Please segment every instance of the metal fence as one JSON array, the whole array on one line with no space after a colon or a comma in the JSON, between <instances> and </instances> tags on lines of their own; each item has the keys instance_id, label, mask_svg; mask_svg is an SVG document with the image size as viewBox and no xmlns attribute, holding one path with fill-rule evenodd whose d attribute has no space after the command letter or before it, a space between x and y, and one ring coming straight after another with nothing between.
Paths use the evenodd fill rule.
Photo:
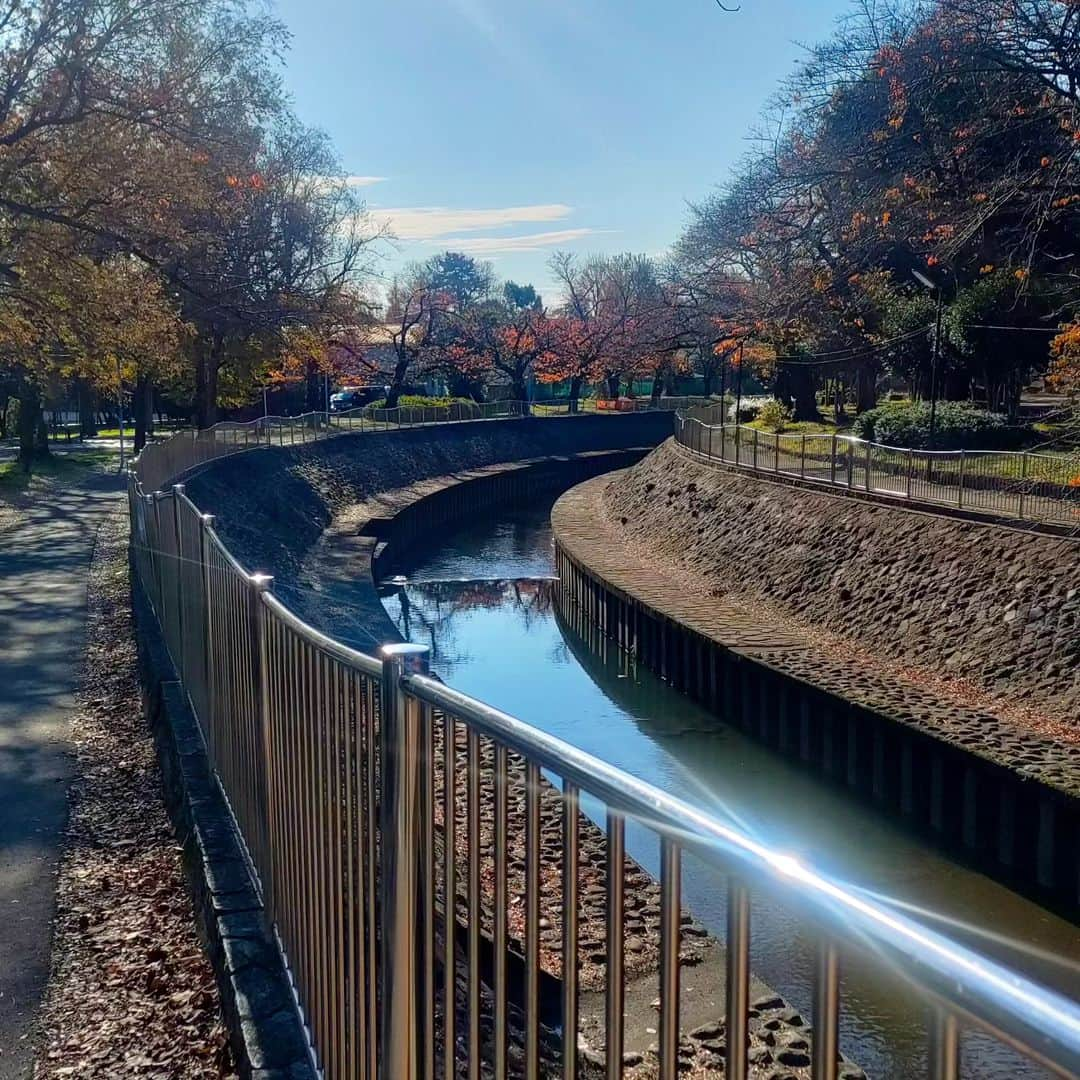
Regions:
<instances>
[{"instance_id":1,"label":"metal fence","mask_svg":"<svg viewBox=\"0 0 1080 1080\"><path fill-rule=\"evenodd\" d=\"M836 488L1061 526L1080 528L1080 459L1026 452L984 451L921 451L887 446L840 434L788 434L765 432L749 426L720 422L717 408L679 410L676 415L676 440L699 455L762 474L778 474Z\"/></svg>"},{"instance_id":2,"label":"metal fence","mask_svg":"<svg viewBox=\"0 0 1080 1080\"><path fill-rule=\"evenodd\" d=\"M363 433L477 420L603 414L609 412L675 412L709 400L689 397L620 399L620 409L604 409L602 399L580 399L573 414L568 399L539 400L530 402L507 400L478 403L460 401L443 405L379 407L371 405L340 412L310 412L297 416L267 416L244 422L225 421L205 429L183 429L164 441L149 444L136 460L134 470L144 490L156 490L189 469L219 457L257 447L301 445L345 433Z\"/></svg>"},{"instance_id":3,"label":"metal fence","mask_svg":"<svg viewBox=\"0 0 1080 1080\"><path fill-rule=\"evenodd\" d=\"M652 836L660 852L658 1074L675 1080L680 1066L681 860L689 852L727 875L725 1076L749 1076L751 895L755 889L796 912L819 942L813 1009L813 1076L821 1080L837 1077L842 967L850 949L874 959L884 978L904 980L930 1007L928 1074L943 1079L959 1075L961 1025L985 1030L1063 1077L1080 1072L1080 1008L904 915L535 728L443 685L427 673L425 647L388 645L377 658L351 650L302 622L271 592L272 579L243 570L181 486L149 492L133 471L129 483L133 559L201 728L220 786L228 800L291 974L318 1067L326 1078L576 1077L593 1068L579 1054L579 966L583 956L583 892L603 891L605 952L604 1074L621 1076L624 1061L625 837L628 820ZM606 830L606 862L601 868L581 857L582 805ZM559 974L556 1017L542 987L542 971Z\"/></svg>"}]
</instances>

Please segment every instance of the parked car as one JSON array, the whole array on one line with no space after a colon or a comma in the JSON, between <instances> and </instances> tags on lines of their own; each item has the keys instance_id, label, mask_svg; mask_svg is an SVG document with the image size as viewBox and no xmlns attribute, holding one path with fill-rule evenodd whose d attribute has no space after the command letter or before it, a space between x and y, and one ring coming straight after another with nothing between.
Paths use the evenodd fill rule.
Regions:
<instances>
[{"instance_id":1,"label":"parked car","mask_svg":"<svg viewBox=\"0 0 1080 1080\"><path fill-rule=\"evenodd\" d=\"M346 387L330 396L330 412L342 412L361 407L374 401L385 398L389 387L381 386L372 386L368 387Z\"/></svg>"}]
</instances>

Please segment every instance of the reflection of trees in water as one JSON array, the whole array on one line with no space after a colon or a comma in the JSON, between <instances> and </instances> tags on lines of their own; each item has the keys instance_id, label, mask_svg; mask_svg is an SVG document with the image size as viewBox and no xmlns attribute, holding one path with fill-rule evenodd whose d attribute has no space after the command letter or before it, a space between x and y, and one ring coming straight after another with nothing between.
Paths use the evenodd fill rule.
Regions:
<instances>
[{"instance_id":1,"label":"reflection of trees in water","mask_svg":"<svg viewBox=\"0 0 1080 1080\"><path fill-rule=\"evenodd\" d=\"M428 645L432 651L432 660L452 664L468 658L456 651L455 618L475 611L503 609L514 612L528 630L539 620L548 619L554 607L557 581L550 579L514 579L429 582L401 586L391 593L398 601L398 612L394 621L405 640Z\"/></svg>"}]
</instances>

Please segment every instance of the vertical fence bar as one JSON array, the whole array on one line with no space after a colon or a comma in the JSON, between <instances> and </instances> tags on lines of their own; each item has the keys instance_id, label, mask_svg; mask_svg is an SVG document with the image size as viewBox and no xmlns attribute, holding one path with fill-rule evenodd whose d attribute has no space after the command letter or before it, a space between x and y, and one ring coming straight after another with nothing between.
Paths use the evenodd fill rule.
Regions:
<instances>
[{"instance_id":1,"label":"vertical fence bar","mask_svg":"<svg viewBox=\"0 0 1080 1080\"><path fill-rule=\"evenodd\" d=\"M624 956L623 952L624 906L625 822L622 814L609 810L607 814L607 916L606 1031L606 1075L609 1080L617 1080L621 1077L624 1039Z\"/></svg>"},{"instance_id":2,"label":"vertical fence bar","mask_svg":"<svg viewBox=\"0 0 1080 1080\"><path fill-rule=\"evenodd\" d=\"M679 968L681 909L681 854L678 845L665 835L661 840L661 918L660 969L659 1070L660 1080L676 1080L678 1071L680 969Z\"/></svg>"},{"instance_id":3,"label":"vertical fence bar","mask_svg":"<svg viewBox=\"0 0 1080 1080\"><path fill-rule=\"evenodd\" d=\"M1018 507L1018 517L1023 519L1025 512L1025 505L1026 483L1028 468L1028 455L1026 451L1021 454L1021 468Z\"/></svg>"},{"instance_id":4,"label":"vertical fence bar","mask_svg":"<svg viewBox=\"0 0 1080 1080\"><path fill-rule=\"evenodd\" d=\"M758 465L758 445L759 441L758 434L758 430L753 428L752 455L752 467L754 471L757 471Z\"/></svg>"},{"instance_id":5,"label":"vertical fence bar","mask_svg":"<svg viewBox=\"0 0 1080 1080\"><path fill-rule=\"evenodd\" d=\"M870 492L872 488L871 476L872 468L872 443L867 440L866 445L864 468L864 487L867 492Z\"/></svg>"},{"instance_id":6,"label":"vertical fence bar","mask_svg":"<svg viewBox=\"0 0 1080 1080\"><path fill-rule=\"evenodd\" d=\"M539 978L540 970L539 947L539 903L541 850L540 837L540 769L534 761L528 761L526 767L526 785L525 800L526 818L525 839L526 883L526 970L525 1003L526 1030L525 1039L525 1068L527 1080L539 1080L539 1035L540 1023Z\"/></svg>"},{"instance_id":7,"label":"vertical fence bar","mask_svg":"<svg viewBox=\"0 0 1080 1080\"><path fill-rule=\"evenodd\" d=\"M909 501L912 496L912 485L914 469L914 453L913 449L909 448L906 453L907 462L906 469L906 497Z\"/></svg>"},{"instance_id":8,"label":"vertical fence bar","mask_svg":"<svg viewBox=\"0 0 1080 1080\"><path fill-rule=\"evenodd\" d=\"M467 890L468 910L468 1073L470 1080L480 1080L481 1015L480 966L481 915L480 904L481 866L482 855L480 807L480 736L470 727L467 733L467 822L469 853Z\"/></svg>"},{"instance_id":9,"label":"vertical fence bar","mask_svg":"<svg viewBox=\"0 0 1080 1080\"><path fill-rule=\"evenodd\" d=\"M578 997L578 925L579 853L579 791L575 785L566 780L563 795L563 830L564 838L563 871L563 956L562 963L563 987L563 1080L575 1080L577 1073Z\"/></svg>"},{"instance_id":10,"label":"vertical fence bar","mask_svg":"<svg viewBox=\"0 0 1080 1080\"><path fill-rule=\"evenodd\" d=\"M508 1018L507 995L507 912L508 896L507 867L508 755L505 745L496 744L494 754L495 807L494 812L494 967L495 1023L494 1040L495 1060L494 1064L496 1080L505 1080L507 1073L507 1028Z\"/></svg>"},{"instance_id":11,"label":"vertical fence bar","mask_svg":"<svg viewBox=\"0 0 1080 1080\"><path fill-rule=\"evenodd\" d=\"M443 969L444 988L443 1009L444 1042L443 1046L444 1080L456 1080L456 909L456 724L452 716L446 715L444 719L443 773L444 817L444 946Z\"/></svg>"},{"instance_id":12,"label":"vertical fence bar","mask_svg":"<svg viewBox=\"0 0 1080 1080\"><path fill-rule=\"evenodd\" d=\"M774 433L774 473L779 473L781 438L779 432Z\"/></svg>"},{"instance_id":13,"label":"vertical fence bar","mask_svg":"<svg viewBox=\"0 0 1080 1080\"><path fill-rule=\"evenodd\" d=\"M836 947L830 942L824 939L819 946L815 976L813 1007L813 1080L836 1080L838 1069L839 968Z\"/></svg>"},{"instance_id":14,"label":"vertical fence bar","mask_svg":"<svg viewBox=\"0 0 1080 1080\"><path fill-rule=\"evenodd\" d=\"M963 504L963 492L965 472L966 456L966 451L961 448L958 470L957 508L962 508Z\"/></svg>"},{"instance_id":15,"label":"vertical fence bar","mask_svg":"<svg viewBox=\"0 0 1080 1080\"><path fill-rule=\"evenodd\" d=\"M806 437L804 433L801 437L800 448L800 478L805 478L806 466Z\"/></svg>"},{"instance_id":16,"label":"vertical fence bar","mask_svg":"<svg viewBox=\"0 0 1080 1080\"><path fill-rule=\"evenodd\" d=\"M420 756L420 786L423 872L422 879L422 903L423 998L422 1009L424 1040L422 1050L422 1077L426 1080L434 1080L435 1012L435 974L437 963L435 929L435 856L434 833L434 782L435 768L433 748L434 722L431 707L424 705L421 714Z\"/></svg>"},{"instance_id":17,"label":"vertical fence bar","mask_svg":"<svg viewBox=\"0 0 1080 1080\"><path fill-rule=\"evenodd\" d=\"M831 440L830 471L830 483L835 484L836 480L836 464L838 440L834 431Z\"/></svg>"},{"instance_id":18,"label":"vertical fence bar","mask_svg":"<svg viewBox=\"0 0 1080 1080\"><path fill-rule=\"evenodd\" d=\"M728 894L726 957L726 1027L727 1041L726 1076L735 1080L746 1080L748 1065L748 1037L750 920L749 893L745 886L734 880L729 885Z\"/></svg>"},{"instance_id":19,"label":"vertical fence bar","mask_svg":"<svg viewBox=\"0 0 1080 1080\"><path fill-rule=\"evenodd\" d=\"M381 741L380 870L381 971L379 988L382 1003L380 1075L400 1080L419 1080L423 1048L428 1035L422 1028L424 1017L420 1005L423 995L416 902L422 891L421 824L419 819L420 703L403 691L402 678L409 673L426 673L429 650L425 645L398 644L381 647L382 666L380 728Z\"/></svg>"},{"instance_id":20,"label":"vertical fence bar","mask_svg":"<svg viewBox=\"0 0 1080 1080\"><path fill-rule=\"evenodd\" d=\"M172 517L174 536L176 595L175 621L177 628L175 645L177 654L173 658L182 683L186 682L186 676L184 660L183 575L184 554L181 521L181 497L185 491L185 485L181 483L172 485L173 496Z\"/></svg>"},{"instance_id":21,"label":"vertical fence bar","mask_svg":"<svg viewBox=\"0 0 1080 1080\"><path fill-rule=\"evenodd\" d=\"M959 1064L959 1033L956 1018L937 1006L933 1017L929 1051L929 1074L932 1080L959 1080L960 1073Z\"/></svg>"}]
</instances>

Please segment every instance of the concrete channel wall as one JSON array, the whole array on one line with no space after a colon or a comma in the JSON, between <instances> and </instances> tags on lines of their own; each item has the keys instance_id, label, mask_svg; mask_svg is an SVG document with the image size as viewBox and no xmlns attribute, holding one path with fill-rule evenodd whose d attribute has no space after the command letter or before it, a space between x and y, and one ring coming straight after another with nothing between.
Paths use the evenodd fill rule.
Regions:
<instances>
[{"instance_id":1,"label":"concrete channel wall","mask_svg":"<svg viewBox=\"0 0 1080 1080\"><path fill-rule=\"evenodd\" d=\"M845 787L999 879L1074 919L1080 911L1080 880L1076 860L1080 823L1075 749L1032 734L1027 738L989 712L934 703L888 681L856 677L854 657L813 664L813 641L732 606L709 581L699 587L689 566L649 547L649 527L681 530L683 554L693 558L711 521L696 504L681 516L669 514L677 494L696 496L710 468L692 462L684 477L666 445L628 473L591 481L562 497L553 515L563 603L671 685L766 744ZM734 545L754 543L760 577L771 578L771 564L787 565L791 539L775 530L755 533L752 514L763 514L761 506L744 508L710 489L711 510ZM848 531L849 556L866 548L853 517L866 509L826 498L831 526ZM769 498L801 504L785 512L805 525L813 510L803 503L823 497L778 485ZM876 526L887 529L887 515L908 513L874 508ZM647 484L660 509L653 515L641 499ZM739 565L734 582L744 582L747 569ZM978 562L972 559L967 574L978 576ZM726 552L718 546L712 554L722 563ZM1017 532L1011 542L1021 545L1027 537ZM738 484L761 484L738 476Z\"/></svg>"}]
</instances>

